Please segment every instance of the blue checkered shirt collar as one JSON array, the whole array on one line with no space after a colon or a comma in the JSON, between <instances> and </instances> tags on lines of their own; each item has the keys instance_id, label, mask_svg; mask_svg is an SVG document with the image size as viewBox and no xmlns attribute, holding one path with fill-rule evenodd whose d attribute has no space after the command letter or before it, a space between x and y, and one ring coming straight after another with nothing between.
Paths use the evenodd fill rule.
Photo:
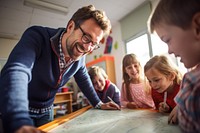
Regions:
<instances>
[{"instance_id":1,"label":"blue checkered shirt collar","mask_svg":"<svg viewBox=\"0 0 200 133\"><path fill-rule=\"evenodd\" d=\"M60 54L59 62L60 70L61 72L67 68L73 61L73 59L69 58L70 59L66 61L68 62L66 62L64 54L62 50L62 44L61 46L63 34L65 33L65 29L61 34L59 41L59 56Z\"/></svg>"}]
</instances>

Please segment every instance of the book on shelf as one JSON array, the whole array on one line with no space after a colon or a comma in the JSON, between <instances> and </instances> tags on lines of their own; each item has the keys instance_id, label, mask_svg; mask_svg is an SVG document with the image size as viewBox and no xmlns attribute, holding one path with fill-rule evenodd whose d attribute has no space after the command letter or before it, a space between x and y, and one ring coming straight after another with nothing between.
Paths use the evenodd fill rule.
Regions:
<instances>
[{"instance_id":1,"label":"book on shelf","mask_svg":"<svg viewBox=\"0 0 200 133\"><path fill-rule=\"evenodd\" d=\"M56 114L59 115L65 115L67 113L67 109L58 109L57 111L56 109Z\"/></svg>"}]
</instances>

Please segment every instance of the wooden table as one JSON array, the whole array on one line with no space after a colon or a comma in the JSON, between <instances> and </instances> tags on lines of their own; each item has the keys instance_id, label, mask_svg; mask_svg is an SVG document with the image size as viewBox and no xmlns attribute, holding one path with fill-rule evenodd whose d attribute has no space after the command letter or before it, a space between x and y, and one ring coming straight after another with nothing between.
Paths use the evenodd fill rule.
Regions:
<instances>
[{"instance_id":1,"label":"wooden table","mask_svg":"<svg viewBox=\"0 0 200 133\"><path fill-rule=\"evenodd\" d=\"M139 109L134 110L128 109L122 109L121 111L115 110L100 110L94 109L89 106L86 107L81 109L68 115L61 118L59 118L54 121L40 127L38 128L40 129L47 132L52 133L61 133L65 132L78 133L181 133L181 132L178 126L172 125L168 125L168 114L162 114L157 112L153 110Z\"/></svg>"}]
</instances>

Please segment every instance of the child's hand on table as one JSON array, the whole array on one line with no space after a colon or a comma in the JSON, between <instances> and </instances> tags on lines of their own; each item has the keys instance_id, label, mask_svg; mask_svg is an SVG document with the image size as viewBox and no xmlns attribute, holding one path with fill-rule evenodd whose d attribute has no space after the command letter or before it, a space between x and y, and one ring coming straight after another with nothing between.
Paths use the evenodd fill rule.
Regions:
<instances>
[{"instance_id":1,"label":"child's hand on table","mask_svg":"<svg viewBox=\"0 0 200 133\"><path fill-rule=\"evenodd\" d=\"M171 112L168 118L168 124L178 124L177 113L177 106L175 107L174 108Z\"/></svg>"},{"instance_id":2,"label":"child's hand on table","mask_svg":"<svg viewBox=\"0 0 200 133\"><path fill-rule=\"evenodd\" d=\"M163 102L162 101L159 105L159 112L164 113L168 113L170 110L170 108L167 103Z\"/></svg>"},{"instance_id":3,"label":"child's hand on table","mask_svg":"<svg viewBox=\"0 0 200 133\"><path fill-rule=\"evenodd\" d=\"M106 110L121 110L121 107L117 104L112 101L109 102L105 103L104 102L101 106L101 109Z\"/></svg>"}]
</instances>

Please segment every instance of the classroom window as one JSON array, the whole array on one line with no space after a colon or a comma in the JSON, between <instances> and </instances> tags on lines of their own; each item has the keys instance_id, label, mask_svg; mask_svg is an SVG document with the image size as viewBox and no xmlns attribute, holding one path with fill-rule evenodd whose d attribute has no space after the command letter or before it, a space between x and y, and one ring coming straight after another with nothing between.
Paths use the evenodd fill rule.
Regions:
<instances>
[{"instance_id":1,"label":"classroom window","mask_svg":"<svg viewBox=\"0 0 200 133\"><path fill-rule=\"evenodd\" d=\"M141 65L144 66L145 64L149 59L150 58L149 53L149 48L147 34L144 34L126 43L127 54L134 53L141 61Z\"/></svg>"},{"instance_id":2,"label":"classroom window","mask_svg":"<svg viewBox=\"0 0 200 133\"><path fill-rule=\"evenodd\" d=\"M146 33L139 36L135 37L131 40L126 43L126 48L127 54L132 53L136 54L137 56L141 61L141 64L143 67L150 58L151 57L156 55L160 55L162 54L167 56L176 64L180 71L184 74L187 70L184 66L184 64L180 62L180 58L177 58L173 55L175 54L168 54L168 46L162 41L160 39L157 35L153 34L150 35L150 41L148 40L148 34ZM150 45L149 42L151 43Z\"/></svg>"}]
</instances>

